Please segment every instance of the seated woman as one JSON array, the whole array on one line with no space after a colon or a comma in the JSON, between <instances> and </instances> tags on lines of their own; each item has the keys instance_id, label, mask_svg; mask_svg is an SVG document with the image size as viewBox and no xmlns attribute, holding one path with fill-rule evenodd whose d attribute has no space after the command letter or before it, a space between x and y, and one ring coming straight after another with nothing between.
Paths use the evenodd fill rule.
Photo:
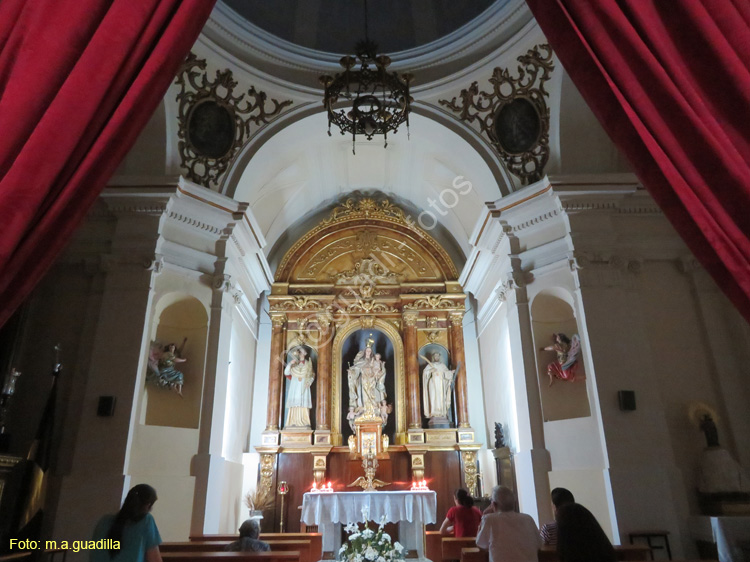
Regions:
<instances>
[{"instance_id":1,"label":"seated woman","mask_svg":"<svg viewBox=\"0 0 750 562\"><path fill-rule=\"evenodd\" d=\"M270 546L265 542L258 540L260 529L259 522L255 519L248 519L242 523L239 529L240 538L225 547L225 551L239 551L246 552L250 551L261 552L270 550Z\"/></svg>"},{"instance_id":2,"label":"seated woman","mask_svg":"<svg viewBox=\"0 0 750 562\"><path fill-rule=\"evenodd\" d=\"M557 551L560 562L615 562L614 550L611 543L596 519L590 511L578 503L571 503L562 506L556 510L557 532Z\"/></svg>"},{"instance_id":3,"label":"seated woman","mask_svg":"<svg viewBox=\"0 0 750 562\"><path fill-rule=\"evenodd\" d=\"M478 508L474 507L474 500L465 489L459 489L455 492L454 499L455 506L449 509L445 519L441 526L440 531L441 535L460 537L476 537L482 515Z\"/></svg>"},{"instance_id":4,"label":"seated woman","mask_svg":"<svg viewBox=\"0 0 750 562\"><path fill-rule=\"evenodd\" d=\"M93 536L93 540L112 539L112 549L108 550L95 549L90 552L89 562L162 562L159 546L162 541L153 517L150 512L153 505L158 498L155 489L146 484L139 484L132 488L127 495L120 510L117 514L107 515L101 518L96 527Z\"/></svg>"}]
</instances>

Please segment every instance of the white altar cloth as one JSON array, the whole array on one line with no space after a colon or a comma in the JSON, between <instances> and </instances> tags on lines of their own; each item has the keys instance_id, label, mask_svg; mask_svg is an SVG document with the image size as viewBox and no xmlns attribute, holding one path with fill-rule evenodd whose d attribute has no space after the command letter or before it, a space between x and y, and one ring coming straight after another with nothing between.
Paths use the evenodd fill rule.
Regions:
<instances>
[{"instance_id":1,"label":"white altar cloth","mask_svg":"<svg viewBox=\"0 0 750 562\"><path fill-rule=\"evenodd\" d=\"M304 493L301 518L306 525L318 525L323 537L323 551L335 554L341 545L341 525L348 523L364 523L363 508L367 507L367 520L379 523L385 515L385 522L397 522L399 529L399 540L407 550L415 551L419 562L429 562L424 556L424 524L436 523L436 493L432 491L415 492L411 491L386 491L360 492Z\"/></svg>"},{"instance_id":2,"label":"white altar cloth","mask_svg":"<svg viewBox=\"0 0 750 562\"><path fill-rule=\"evenodd\" d=\"M379 522L384 515L387 522L417 522L427 524L436 522L436 492L432 491L413 492L409 491L377 491L369 492L307 493L303 494L302 519L307 525L319 525L324 522L341 523L364 522L362 511L363 507L367 507L369 513L368 520Z\"/></svg>"}]
</instances>

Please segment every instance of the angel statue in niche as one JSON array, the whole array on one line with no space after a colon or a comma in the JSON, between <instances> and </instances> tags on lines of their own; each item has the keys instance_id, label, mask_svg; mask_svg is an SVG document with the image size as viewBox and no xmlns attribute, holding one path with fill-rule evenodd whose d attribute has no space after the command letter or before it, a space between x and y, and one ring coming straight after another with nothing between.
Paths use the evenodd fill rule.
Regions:
<instances>
[{"instance_id":1,"label":"angel statue in niche","mask_svg":"<svg viewBox=\"0 0 750 562\"><path fill-rule=\"evenodd\" d=\"M184 338L181 345L178 349L175 343L170 343L163 347L157 342L152 342L149 355L147 374L147 382L150 382L161 388L166 388L174 391L182 398L182 390L184 382L184 377L183 373L175 368L175 364L187 362L182 353L188 338Z\"/></svg>"},{"instance_id":2,"label":"angel statue in niche","mask_svg":"<svg viewBox=\"0 0 750 562\"><path fill-rule=\"evenodd\" d=\"M556 361L550 362L547 368L547 374L549 378L549 386L552 385L555 379L572 382L577 380L577 369L580 353L580 340L578 335L574 334L572 338L568 338L564 333L554 333L552 337L554 344L540 349L542 351L554 351L557 356ZM585 378L581 375L580 379Z\"/></svg>"}]
</instances>

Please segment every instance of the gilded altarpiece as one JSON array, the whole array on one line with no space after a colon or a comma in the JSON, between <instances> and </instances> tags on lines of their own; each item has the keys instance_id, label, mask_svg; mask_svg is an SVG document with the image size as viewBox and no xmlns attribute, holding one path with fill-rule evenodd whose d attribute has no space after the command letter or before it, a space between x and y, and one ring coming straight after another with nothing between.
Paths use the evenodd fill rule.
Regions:
<instances>
[{"instance_id":1,"label":"gilded altarpiece","mask_svg":"<svg viewBox=\"0 0 750 562\"><path fill-rule=\"evenodd\" d=\"M458 282L458 271L442 246L389 199L347 198L289 249L278 267L269 301L272 329L267 421L261 444L255 444L264 464L260 485L274 490L280 480L289 483L284 527L292 533L298 524L297 508L311 485L331 482L336 491L357 491L348 485L363 473L360 458L350 447L357 420L382 418L383 443L378 444L378 479L389 484L381 489L407 489L414 479L425 479L438 494L438 512L443 515L452 504L452 491L461 486L476 490L477 471L474 452L479 448L469 423L462 320L465 309L465 296ZM421 380L426 364L434 358L448 364L432 371L444 373L450 383L450 418L437 429L424 417L423 396L428 396ZM282 515L277 511L263 522L266 530L277 527ZM423 354L436 349L445 350L425 358ZM308 403L310 412L297 415Z\"/></svg>"}]
</instances>

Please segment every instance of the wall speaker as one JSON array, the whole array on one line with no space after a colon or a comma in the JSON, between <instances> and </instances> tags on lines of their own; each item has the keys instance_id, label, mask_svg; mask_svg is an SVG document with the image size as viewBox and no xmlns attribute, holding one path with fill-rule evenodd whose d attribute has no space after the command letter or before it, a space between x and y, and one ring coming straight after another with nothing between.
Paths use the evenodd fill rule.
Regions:
<instances>
[{"instance_id":1,"label":"wall speaker","mask_svg":"<svg viewBox=\"0 0 750 562\"><path fill-rule=\"evenodd\" d=\"M619 409L623 411L632 411L636 410L636 405L635 392L628 390L622 390L618 392Z\"/></svg>"},{"instance_id":2,"label":"wall speaker","mask_svg":"<svg viewBox=\"0 0 750 562\"><path fill-rule=\"evenodd\" d=\"M104 417L110 417L114 415L115 406L116 400L116 396L100 396L98 400L97 412L97 416Z\"/></svg>"}]
</instances>

